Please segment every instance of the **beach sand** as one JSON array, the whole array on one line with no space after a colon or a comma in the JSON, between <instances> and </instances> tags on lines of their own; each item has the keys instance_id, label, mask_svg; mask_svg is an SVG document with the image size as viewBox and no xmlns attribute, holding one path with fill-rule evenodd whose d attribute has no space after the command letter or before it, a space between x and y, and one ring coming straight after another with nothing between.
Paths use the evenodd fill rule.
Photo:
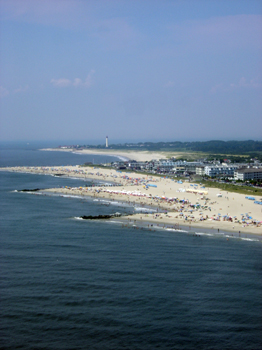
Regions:
<instances>
[{"instance_id":1,"label":"beach sand","mask_svg":"<svg viewBox=\"0 0 262 350\"><path fill-rule=\"evenodd\" d=\"M70 148L45 148L47 149L42 149L42 151L53 151L72 152L78 154L84 154L99 155L112 156L117 157L124 160L134 160L143 162L144 161L149 161L153 159L167 159L166 153L145 151L130 151L126 150L126 151L121 150L117 151L113 151L109 149L108 150L104 149L105 150L95 149L90 150L88 149L81 150Z\"/></svg>"},{"instance_id":2,"label":"beach sand","mask_svg":"<svg viewBox=\"0 0 262 350\"><path fill-rule=\"evenodd\" d=\"M62 195L66 195L89 196L101 200L128 202L144 208L154 207L156 211L152 214L146 213L140 213L125 218L132 220L152 222L156 224L179 225L230 231L237 233L253 234L262 235L262 206L254 203L254 201L246 199L246 195L223 191L213 188L204 188L188 182L179 183L171 179L133 173L127 172L121 172L111 169L75 166L68 166L62 167L58 166L56 167L19 167L1 168L1 170L27 173L46 174L54 175L59 174L70 177L76 177L99 181L100 185L89 187L56 188L43 190L46 193L54 193ZM117 183L119 186L113 185L109 186L109 183ZM260 200L260 197L254 196L256 200ZM102 185L103 182L108 184L105 186ZM161 211L166 211L166 213L161 213ZM150 185L157 186L152 188Z\"/></svg>"}]
</instances>

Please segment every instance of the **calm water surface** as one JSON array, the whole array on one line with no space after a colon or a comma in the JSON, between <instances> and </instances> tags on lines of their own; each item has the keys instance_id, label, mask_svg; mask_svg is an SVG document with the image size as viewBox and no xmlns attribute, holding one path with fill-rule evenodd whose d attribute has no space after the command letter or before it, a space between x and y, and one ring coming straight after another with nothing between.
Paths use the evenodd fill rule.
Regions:
<instances>
[{"instance_id":1,"label":"calm water surface","mask_svg":"<svg viewBox=\"0 0 262 350\"><path fill-rule=\"evenodd\" d=\"M1 210L1 335L0 345L2 349L236 349L261 349L262 339L262 265L261 242L232 239L227 240L223 235L195 237L191 232L172 232L159 229L154 231L124 227L119 223L76 220L77 216L112 213L116 211L124 212L134 210L123 206L107 206L89 199L56 197L13 192L20 189L79 185L84 184L82 180L66 179L40 175L0 172ZM34 165L56 165L79 164L79 159L71 159L84 156L63 153L62 158L55 152L40 152L36 150L7 150L1 149L1 165Z\"/></svg>"}]
</instances>

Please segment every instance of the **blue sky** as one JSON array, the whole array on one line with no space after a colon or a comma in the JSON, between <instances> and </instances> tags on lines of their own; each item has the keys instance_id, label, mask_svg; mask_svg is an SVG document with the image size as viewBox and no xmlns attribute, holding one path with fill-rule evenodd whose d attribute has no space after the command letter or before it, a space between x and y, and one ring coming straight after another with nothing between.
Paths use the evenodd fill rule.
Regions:
<instances>
[{"instance_id":1,"label":"blue sky","mask_svg":"<svg viewBox=\"0 0 262 350\"><path fill-rule=\"evenodd\" d=\"M2 140L79 140L89 143L94 140L103 143L107 134L110 142L141 141L173 141L222 139L229 140L262 139L262 3L258 0L81 0L0 0L1 24L1 78L0 82L1 110L1 128L0 135Z\"/></svg>"}]
</instances>

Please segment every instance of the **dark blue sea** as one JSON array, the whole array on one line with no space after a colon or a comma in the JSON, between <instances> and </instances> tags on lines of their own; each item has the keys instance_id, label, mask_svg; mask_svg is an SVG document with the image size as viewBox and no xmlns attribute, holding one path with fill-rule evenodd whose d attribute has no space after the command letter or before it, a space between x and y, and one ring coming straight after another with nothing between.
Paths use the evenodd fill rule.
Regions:
<instances>
[{"instance_id":1,"label":"dark blue sea","mask_svg":"<svg viewBox=\"0 0 262 350\"><path fill-rule=\"evenodd\" d=\"M15 190L89 184L82 180L41 175L0 172L1 210L1 258L0 349L95 349L99 350L114 349L169 349L260 350L262 346L262 242L256 239L231 238L226 235L201 232L197 236L191 231L183 230L177 231L158 228L150 230L145 227L125 227L119 222L79 220L75 218L84 215L106 214L116 212L131 212L135 209L120 203L105 205L101 202L77 197L64 197L15 192ZM111 157L88 156L59 152L49 152L39 151L36 145L1 145L0 166L30 165L57 165L80 164L91 160L97 163L115 160Z\"/></svg>"}]
</instances>

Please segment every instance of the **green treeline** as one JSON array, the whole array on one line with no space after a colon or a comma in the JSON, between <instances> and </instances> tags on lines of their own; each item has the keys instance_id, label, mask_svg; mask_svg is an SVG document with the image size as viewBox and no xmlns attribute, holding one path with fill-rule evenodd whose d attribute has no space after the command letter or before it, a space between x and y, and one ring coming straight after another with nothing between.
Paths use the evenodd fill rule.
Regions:
<instances>
[{"instance_id":1,"label":"green treeline","mask_svg":"<svg viewBox=\"0 0 262 350\"><path fill-rule=\"evenodd\" d=\"M112 149L144 150L153 151L172 151L199 152L219 154L225 154L246 155L253 156L253 157L261 155L260 152L262 153L262 141L255 141L251 140L243 141L227 141L213 140L215 141L193 142L181 142L177 141L171 142L146 142L118 144L110 144L109 148ZM94 148L105 148L105 145L100 145L96 146L83 146L81 147Z\"/></svg>"}]
</instances>

